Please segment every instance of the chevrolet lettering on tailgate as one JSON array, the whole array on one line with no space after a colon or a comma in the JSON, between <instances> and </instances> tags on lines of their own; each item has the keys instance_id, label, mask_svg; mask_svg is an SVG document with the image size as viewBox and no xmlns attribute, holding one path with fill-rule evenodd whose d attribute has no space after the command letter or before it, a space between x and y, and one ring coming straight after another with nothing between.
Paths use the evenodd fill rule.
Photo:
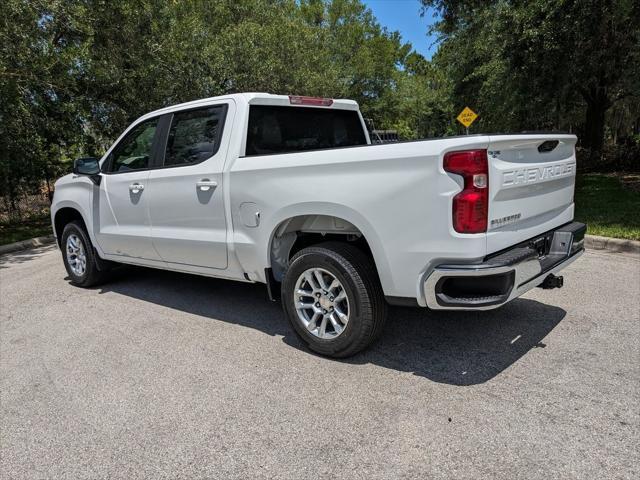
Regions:
<instances>
[{"instance_id":1,"label":"chevrolet lettering on tailgate","mask_svg":"<svg viewBox=\"0 0 640 480\"><path fill-rule=\"evenodd\" d=\"M529 183L535 183L559 178L565 176L573 176L575 169L575 161L560 163L530 168L517 169L503 172L503 186L519 185Z\"/></svg>"}]
</instances>

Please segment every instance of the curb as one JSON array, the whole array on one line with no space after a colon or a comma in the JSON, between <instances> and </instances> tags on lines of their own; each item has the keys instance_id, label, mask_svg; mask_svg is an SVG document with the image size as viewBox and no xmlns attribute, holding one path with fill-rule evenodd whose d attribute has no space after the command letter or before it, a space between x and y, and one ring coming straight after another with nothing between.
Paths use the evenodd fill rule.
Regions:
<instances>
[{"instance_id":1,"label":"curb","mask_svg":"<svg viewBox=\"0 0 640 480\"><path fill-rule=\"evenodd\" d=\"M604 250L615 253L627 253L636 256L640 256L640 241L629 240L605 237L593 235L585 235L585 248L593 250Z\"/></svg>"},{"instance_id":2,"label":"curb","mask_svg":"<svg viewBox=\"0 0 640 480\"><path fill-rule=\"evenodd\" d=\"M55 238L54 235L47 235L17 242L5 245L0 245L0 255L38 247L50 244L55 242Z\"/></svg>"}]
</instances>

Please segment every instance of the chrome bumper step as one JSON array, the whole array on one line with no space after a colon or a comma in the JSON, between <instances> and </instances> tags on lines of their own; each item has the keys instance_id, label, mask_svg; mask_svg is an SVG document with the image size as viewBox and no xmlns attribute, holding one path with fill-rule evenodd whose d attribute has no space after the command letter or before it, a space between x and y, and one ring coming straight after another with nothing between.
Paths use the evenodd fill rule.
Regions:
<instances>
[{"instance_id":1,"label":"chrome bumper step","mask_svg":"<svg viewBox=\"0 0 640 480\"><path fill-rule=\"evenodd\" d=\"M489 256L480 264L449 265L440 265L429 275L424 284L424 292L428 307L432 309L449 310L484 310L496 308L521 295L527 291L543 283L550 274L555 274L570 264L583 253L586 225L575 222L563 226L503 251Z\"/></svg>"}]
</instances>

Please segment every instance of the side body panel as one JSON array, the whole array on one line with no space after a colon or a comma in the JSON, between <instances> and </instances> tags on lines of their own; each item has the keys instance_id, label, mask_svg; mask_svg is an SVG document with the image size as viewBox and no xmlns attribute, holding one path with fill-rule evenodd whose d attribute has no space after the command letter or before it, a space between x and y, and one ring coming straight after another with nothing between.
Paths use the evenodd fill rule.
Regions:
<instances>
[{"instance_id":1,"label":"side body panel","mask_svg":"<svg viewBox=\"0 0 640 480\"><path fill-rule=\"evenodd\" d=\"M233 240L240 264L253 280L264 281L264 268L270 265L269 252L274 232L282 222L300 215L331 215L345 220L358 228L369 242L386 296L423 297L418 288L418 281L433 265L450 259L478 261L486 254L486 235L459 235L452 229L451 199L461 188L460 182L442 171L442 157L448 150L459 149L487 148L487 137L460 137L450 139L337 149L299 153L234 158L229 170L230 205L233 224ZM260 216L259 226L247 225L242 216L242 204L252 204Z\"/></svg>"},{"instance_id":2,"label":"side body panel","mask_svg":"<svg viewBox=\"0 0 640 480\"><path fill-rule=\"evenodd\" d=\"M97 217L92 213L99 208L93 203L100 197L94 193L100 188L94 184L89 178L73 174L69 174L58 179L55 185L55 191L53 201L51 207L51 218L53 230L56 237L60 242L63 231L55 231L55 224L54 220L57 213L64 208L70 208L78 211L81 215L87 227L89 235L94 245L98 245L94 234L93 219Z\"/></svg>"}]
</instances>

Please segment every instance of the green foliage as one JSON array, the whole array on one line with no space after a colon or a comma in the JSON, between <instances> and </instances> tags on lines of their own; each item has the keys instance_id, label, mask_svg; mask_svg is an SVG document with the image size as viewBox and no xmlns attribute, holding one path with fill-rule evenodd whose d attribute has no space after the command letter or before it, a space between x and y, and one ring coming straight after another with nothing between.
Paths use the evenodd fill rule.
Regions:
<instances>
[{"instance_id":1,"label":"green foliage","mask_svg":"<svg viewBox=\"0 0 640 480\"><path fill-rule=\"evenodd\" d=\"M250 91L356 98L365 115L386 128L397 126L407 138L445 133L450 107L441 77L395 33L382 28L360 0L220 0L209 2L99 0L4 0L0 5L0 196L11 201L10 209L17 209L15 198L41 188L42 179L55 179L78 154L99 155L131 121L143 113L171 104L233 92Z\"/></svg>"},{"instance_id":2,"label":"green foliage","mask_svg":"<svg viewBox=\"0 0 640 480\"><path fill-rule=\"evenodd\" d=\"M16 209L16 198L21 191L39 188L42 180L55 178L81 134L81 123L78 104L74 102L76 95L77 77L73 74L77 69L77 59L81 57L83 45L77 41L80 29L74 18L81 15L85 8L81 5L67 5L60 2L52 2L48 9L29 3L9 0L0 4L0 140L0 195L9 197L10 207Z\"/></svg>"},{"instance_id":3,"label":"green foliage","mask_svg":"<svg viewBox=\"0 0 640 480\"><path fill-rule=\"evenodd\" d=\"M640 179L637 175L627 179L630 185L625 188L621 183L620 179L612 175L590 174L577 176L575 197L576 207L575 219L587 223L589 234L636 240L640 240L640 218L637 213L640 209Z\"/></svg>"},{"instance_id":4,"label":"green foliage","mask_svg":"<svg viewBox=\"0 0 640 480\"><path fill-rule=\"evenodd\" d=\"M434 6L441 16L436 28L441 37L440 49L431 63L401 40L399 33L384 29L360 0L218 0L214 1L138 0L3 0L0 4L0 194L14 214L20 214L18 198L41 189L44 180L50 181L69 169L71 160L80 155L99 155L130 122L143 113L175 103L234 92L259 91L356 99L378 129L396 129L402 138L409 139L463 133L454 116L467 104L481 115L471 131L510 131L557 128L579 132L584 146L600 151L602 142L632 144L640 131L639 3L632 0L537 0L525 2L513 0L421 0L425 6Z\"/></svg>"},{"instance_id":5,"label":"green foliage","mask_svg":"<svg viewBox=\"0 0 640 480\"><path fill-rule=\"evenodd\" d=\"M481 114L477 126L486 131L511 131L541 129L559 129L578 132L583 146L591 148L595 155L601 152L607 131L616 139L636 133L640 127L640 109L638 103L640 60L640 3L633 0L537 0L529 1L505 0L480 1L456 0L422 0L423 6L436 8L440 19L435 28L442 40L435 62L453 84L453 94L456 110L467 104Z\"/></svg>"}]
</instances>

